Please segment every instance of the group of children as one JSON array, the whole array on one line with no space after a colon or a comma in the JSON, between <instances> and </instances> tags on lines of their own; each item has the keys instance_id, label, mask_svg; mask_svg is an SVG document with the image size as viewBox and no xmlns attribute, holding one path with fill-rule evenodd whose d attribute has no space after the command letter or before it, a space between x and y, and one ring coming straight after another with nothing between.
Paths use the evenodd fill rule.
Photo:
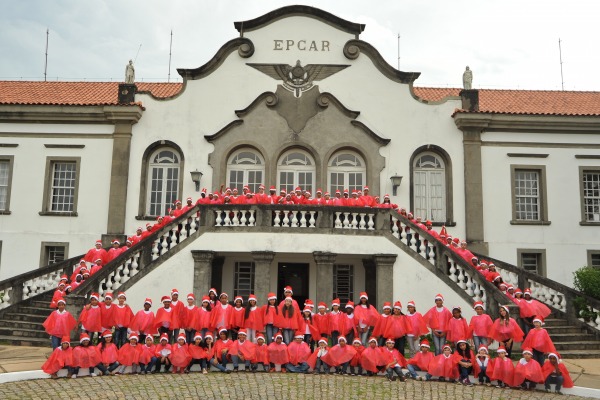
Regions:
<instances>
[{"instance_id":1,"label":"group of children","mask_svg":"<svg viewBox=\"0 0 600 400\"><path fill-rule=\"evenodd\" d=\"M533 390L537 383L554 384L557 392L563 387L572 387L572 381L543 325L543 317L533 317L533 327L526 336L517 322L509 316L509 307L501 306L499 318L494 321L484 311L483 302L474 303L475 314L467 324L460 307L445 308L443 295L435 295L435 305L423 315L417 311L414 301L408 302L407 313L403 312L401 302L384 303L382 315L369 303L367 293L361 292L358 304L348 300L342 310L339 299L332 300L330 312L324 302L318 303L315 313L312 300L306 301L302 310L292 296L292 288L287 286L280 304L274 293L269 293L266 304L259 308L255 295L250 295L244 307L244 300L238 295L230 305L228 294L211 289L197 307L193 293L186 296L187 304L182 302L176 289L161 299L162 306L154 314L151 299L145 300L143 309L134 314L126 302L126 293L119 293L115 304L111 293L105 293L102 303L96 292L80 314L81 331L80 344L72 349L69 343L70 332L79 325L65 309L65 299L57 299L57 308L44 323L55 350L42 368L54 378L61 368L67 368L69 377L77 377L80 368L88 368L90 375L124 373L129 366L132 373L155 373L160 372L187 373L196 364L205 375L212 369L226 373L242 370L253 371L330 373L368 375L385 374L389 380L422 379L416 373L423 370L426 381L435 378L472 385L468 375L473 375L482 385L497 381L497 387L521 387ZM521 342L523 357L514 367L510 358L513 342ZM494 340L499 343L496 359L490 358L488 347ZM422 337L430 333L436 349L430 353L430 342ZM405 358L406 346L411 357ZM95 335L98 343L92 346Z\"/></svg>"}]
</instances>

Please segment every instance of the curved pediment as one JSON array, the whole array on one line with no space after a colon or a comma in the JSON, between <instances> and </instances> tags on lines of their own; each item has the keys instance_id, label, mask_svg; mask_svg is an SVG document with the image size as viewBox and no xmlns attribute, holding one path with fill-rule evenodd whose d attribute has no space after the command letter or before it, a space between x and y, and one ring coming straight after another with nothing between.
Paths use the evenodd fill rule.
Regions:
<instances>
[{"instance_id":1,"label":"curved pediment","mask_svg":"<svg viewBox=\"0 0 600 400\"><path fill-rule=\"evenodd\" d=\"M177 71L184 79L184 81L200 79L211 74L213 72L224 62L228 55L237 50L240 56L244 58L251 57L254 53L254 44L247 38L240 37L231 40L224 44L211 59L205 64L197 68L190 69L178 68Z\"/></svg>"}]
</instances>

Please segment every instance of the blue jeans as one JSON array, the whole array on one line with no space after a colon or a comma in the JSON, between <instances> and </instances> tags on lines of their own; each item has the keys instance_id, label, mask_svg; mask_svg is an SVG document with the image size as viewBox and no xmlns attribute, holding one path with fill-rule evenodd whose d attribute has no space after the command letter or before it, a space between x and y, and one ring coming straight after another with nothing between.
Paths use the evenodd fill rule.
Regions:
<instances>
[{"instance_id":1,"label":"blue jeans","mask_svg":"<svg viewBox=\"0 0 600 400\"><path fill-rule=\"evenodd\" d=\"M345 363L344 363L339 366L338 365L335 369L337 373L347 373L347 370L350 362L349 361Z\"/></svg>"},{"instance_id":2,"label":"blue jeans","mask_svg":"<svg viewBox=\"0 0 600 400\"><path fill-rule=\"evenodd\" d=\"M194 342L193 338L196 332L194 329L185 329L186 341L186 343L191 344L189 343L194 343Z\"/></svg>"},{"instance_id":3,"label":"blue jeans","mask_svg":"<svg viewBox=\"0 0 600 400\"><path fill-rule=\"evenodd\" d=\"M272 324L267 324L266 327L265 336L266 334L266 341L267 345L274 341L273 337L277 332L277 328Z\"/></svg>"},{"instance_id":4,"label":"blue jeans","mask_svg":"<svg viewBox=\"0 0 600 400\"><path fill-rule=\"evenodd\" d=\"M435 354L436 356L442 354L442 349L446 342L446 336L439 337L435 335L431 335L433 336L433 340L435 347Z\"/></svg>"},{"instance_id":5,"label":"blue jeans","mask_svg":"<svg viewBox=\"0 0 600 400\"><path fill-rule=\"evenodd\" d=\"M316 361L315 367L314 372L315 370L318 374L321 370L321 368L322 366L325 373L329 373L330 369L330 366L326 363L322 361L320 357L318 357Z\"/></svg>"},{"instance_id":6,"label":"blue jeans","mask_svg":"<svg viewBox=\"0 0 600 400\"><path fill-rule=\"evenodd\" d=\"M305 362L303 362L295 366L293 364L289 363L285 366L288 372L297 373L305 373L309 370L309 365Z\"/></svg>"},{"instance_id":7,"label":"blue jeans","mask_svg":"<svg viewBox=\"0 0 600 400\"><path fill-rule=\"evenodd\" d=\"M486 366L482 366L479 373L478 378L480 383L490 383L490 378L486 375L487 368Z\"/></svg>"},{"instance_id":8,"label":"blue jeans","mask_svg":"<svg viewBox=\"0 0 600 400\"><path fill-rule=\"evenodd\" d=\"M410 364L409 365L408 363L407 368L412 378L415 379L417 378L417 371L421 371L421 369L417 366Z\"/></svg>"},{"instance_id":9,"label":"blue jeans","mask_svg":"<svg viewBox=\"0 0 600 400\"><path fill-rule=\"evenodd\" d=\"M475 353L477 353L479 349L479 346L482 344L487 346L488 344L488 338L486 337L482 337L473 335L474 345L474 349Z\"/></svg>"},{"instance_id":10,"label":"blue jeans","mask_svg":"<svg viewBox=\"0 0 600 400\"><path fill-rule=\"evenodd\" d=\"M550 385L552 384L556 384L555 391L560 391L562 387L564 381L564 377L562 376L557 376L549 375L545 382L545 389L550 390Z\"/></svg>"},{"instance_id":11,"label":"blue jeans","mask_svg":"<svg viewBox=\"0 0 600 400\"><path fill-rule=\"evenodd\" d=\"M386 374L388 378L392 378L394 371L399 377L403 377L401 367L397 366L396 367L392 367L388 368L387 367Z\"/></svg>"},{"instance_id":12,"label":"blue jeans","mask_svg":"<svg viewBox=\"0 0 600 400\"><path fill-rule=\"evenodd\" d=\"M286 345L288 345L293 341L294 335L294 330L292 329L283 329L283 339Z\"/></svg>"},{"instance_id":13,"label":"blue jeans","mask_svg":"<svg viewBox=\"0 0 600 400\"><path fill-rule=\"evenodd\" d=\"M224 365L218 362L219 361L215 358L212 358L210 361L210 365L215 366L218 370L222 372L226 372L226 359L224 359L225 364Z\"/></svg>"},{"instance_id":14,"label":"blue jeans","mask_svg":"<svg viewBox=\"0 0 600 400\"><path fill-rule=\"evenodd\" d=\"M102 363L98 364L97 367L103 374L106 374L107 372L111 372L118 368L120 364L119 363L117 360L116 362L115 362L111 364L107 367Z\"/></svg>"},{"instance_id":15,"label":"blue jeans","mask_svg":"<svg viewBox=\"0 0 600 400\"><path fill-rule=\"evenodd\" d=\"M462 381L468 379L469 375L472 371L472 367L464 367L459 365L458 367L459 369L459 379Z\"/></svg>"},{"instance_id":16,"label":"blue jeans","mask_svg":"<svg viewBox=\"0 0 600 400\"><path fill-rule=\"evenodd\" d=\"M140 364L141 373L142 372L150 373L154 367L157 361L157 357L151 357L151 359L149 363L147 364Z\"/></svg>"},{"instance_id":17,"label":"blue jeans","mask_svg":"<svg viewBox=\"0 0 600 400\"><path fill-rule=\"evenodd\" d=\"M57 336L51 336L51 342L52 348L53 350L59 347L60 347L62 338Z\"/></svg>"},{"instance_id":18,"label":"blue jeans","mask_svg":"<svg viewBox=\"0 0 600 400\"><path fill-rule=\"evenodd\" d=\"M231 357L234 369L237 369L239 365L240 360L241 361L244 363L246 370L249 370L250 368L250 360L246 360L242 361L239 356L235 355L232 355Z\"/></svg>"}]
</instances>

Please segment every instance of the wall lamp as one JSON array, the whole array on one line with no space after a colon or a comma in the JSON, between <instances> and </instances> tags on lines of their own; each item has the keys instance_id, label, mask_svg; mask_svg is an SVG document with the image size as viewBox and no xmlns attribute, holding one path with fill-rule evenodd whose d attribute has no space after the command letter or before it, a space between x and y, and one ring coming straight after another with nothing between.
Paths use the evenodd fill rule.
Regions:
<instances>
[{"instance_id":1,"label":"wall lamp","mask_svg":"<svg viewBox=\"0 0 600 400\"><path fill-rule=\"evenodd\" d=\"M197 170L197 169L194 171L190 171L192 181L196 184L195 185L196 192L199 192L200 190L200 184L203 173Z\"/></svg>"},{"instance_id":2,"label":"wall lamp","mask_svg":"<svg viewBox=\"0 0 600 400\"><path fill-rule=\"evenodd\" d=\"M391 176L390 179L392 183L393 192L393 196L396 196L397 194L397 189L401 184L403 176L402 178L402 176L394 175L395 176Z\"/></svg>"}]
</instances>

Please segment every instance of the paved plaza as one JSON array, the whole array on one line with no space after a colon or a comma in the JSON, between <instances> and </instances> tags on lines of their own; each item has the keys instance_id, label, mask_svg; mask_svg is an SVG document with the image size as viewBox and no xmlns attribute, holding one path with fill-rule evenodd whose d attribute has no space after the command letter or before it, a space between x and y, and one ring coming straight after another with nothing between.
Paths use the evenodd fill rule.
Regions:
<instances>
[{"instance_id":1,"label":"paved plaza","mask_svg":"<svg viewBox=\"0 0 600 400\"><path fill-rule=\"evenodd\" d=\"M245 373L241 372L227 375L221 373L176 375L172 374L108 376L104 377L50 380L50 379L25 381L0 384L0 399L38 399L42 400L55 399L152 399L167 398L175 400L199 399L239 399L243 400L258 399L344 399L465 399L579 399L583 397L550 394L538 391L524 391L480 386L468 387L456 384L433 382L421 382L410 380L404 383L388 381L382 377L361 377L326 375L306 375L271 373Z\"/></svg>"}]
</instances>

